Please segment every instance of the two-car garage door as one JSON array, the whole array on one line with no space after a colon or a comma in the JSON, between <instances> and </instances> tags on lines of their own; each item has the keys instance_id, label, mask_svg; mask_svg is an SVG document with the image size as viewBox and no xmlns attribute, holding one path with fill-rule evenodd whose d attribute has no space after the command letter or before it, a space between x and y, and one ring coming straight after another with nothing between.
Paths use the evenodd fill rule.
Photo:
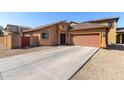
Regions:
<instances>
[{"instance_id":1,"label":"two-car garage door","mask_svg":"<svg viewBox=\"0 0 124 93\"><path fill-rule=\"evenodd\" d=\"M76 35L71 35L71 44L76 45L87 46L96 47L100 47L99 43L100 41L100 40L99 36L100 38L99 34L76 34L78 35L74 34Z\"/></svg>"}]
</instances>

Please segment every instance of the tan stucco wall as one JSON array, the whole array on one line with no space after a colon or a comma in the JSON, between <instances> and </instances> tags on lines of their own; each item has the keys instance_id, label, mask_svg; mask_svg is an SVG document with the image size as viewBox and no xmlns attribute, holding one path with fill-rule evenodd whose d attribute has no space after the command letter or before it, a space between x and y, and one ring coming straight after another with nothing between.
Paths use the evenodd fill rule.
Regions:
<instances>
[{"instance_id":1,"label":"tan stucco wall","mask_svg":"<svg viewBox=\"0 0 124 93\"><path fill-rule=\"evenodd\" d=\"M13 50L15 48L22 48L22 37L19 35L12 35L12 46Z\"/></svg>"},{"instance_id":2,"label":"tan stucco wall","mask_svg":"<svg viewBox=\"0 0 124 93\"><path fill-rule=\"evenodd\" d=\"M39 45L55 45L60 44L60 34L63 33L67 33L67 29L68 25L67 22L63 22L59 23L55 25L53 25L43 29L30 32L24 33L25 36L37 36L38 37L38 41ZM42 39L41 34L45 32L45 33L49 33L49 38L47 39ZM32 42L29 43L32 44Z\"/></svg>"},{"instance_id":3,"label":"tan stucco wall","mask_svg":"<svg viewBox=\"0 0 124 93\"><path fill-rule=\"evenodd\" d=\"M102 48L106 48L107 46L107 33L105 31L101 31L100 35L101 39L100 47Z\"/></svg>"},{"instance_id":4,"label":"tan stucco wall","mask_svg":"<svg viewBox=\"0 0 124 93\"><path fill-rule=\"evenodd\" d=\"M47 28L35 31L26 33L23 35L27 36L25 35L32 36L37 36L38 38L38 44L41 45L56 45L57 43L57 26L55 25L53 26L51 26ZM42 38L41 34L44 33L44 32L49 34L49 38L47 39L42 39Z\"/></svg>"},{"instance_id":5,"label":"tan stucco wall","mask_svg":"<svg viewBox=\"0 0 124 93\"><path fill-rule=\"evenodd\" d=\"M12 47L12 36L10 35L6 36L0 36L0 44L6 48L11 49Z\"/></svg>"},{"instance_id":6,"label":"tan stucco wall","mask_svg":"<svg viewBox=\"0 0 124 93\"><path fill-rule=\"evenodd\" d=\"M53 26L48 28L40 31L42 32L38 34L38 35L40 42L39 41L40 45L53 45L57 44L57 27L55 26ZM42 39L41 37L41 33L43 33L44 32L49 33L49 38L47 39Z\"/></svg>"},{"instance_id":7,"label":"tan stucco wall","mask_svg":"<svg viewBox=\"0 0 124 93\"><path fill-rule=\"evenodd\" d=\"M116 44L116 32L117 24L116 20L108 20L108 21L94 22L95 23L106 25L109 25L110 22L112 25L113 26L109 29L108 34L108 45Z\"/></svg>"},{"instance_id":8,"label":"tan stucco wall","mask_svg":"<svg viewBox=\"0 0 124 93\"><path fill-rule=\"evenodd\" d=\"M22 48L21 37L22 36L16 35L8 35L6 36L0 37L0 44L4 46L6 48L11 49L18 48Z\"/></svg>"},{"instance_id":9,"label":"tan stucco wall","mask_svg":"<svg viewBox=\"0 0 124 93\"><path fill-rule=\"evenodd\" d=\"M109 45L114 44L116 44L116 27L117 23L115 22L114 22L113 21L112 26L109 31L108 34L108 43Z\"/></svg>"}]
</instances>

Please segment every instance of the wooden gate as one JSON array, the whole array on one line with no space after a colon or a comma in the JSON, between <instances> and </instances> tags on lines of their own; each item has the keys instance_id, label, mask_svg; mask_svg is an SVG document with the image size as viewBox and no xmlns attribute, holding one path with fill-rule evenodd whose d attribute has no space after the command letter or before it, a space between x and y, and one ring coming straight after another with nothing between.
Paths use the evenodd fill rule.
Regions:
<instances>
[{"instance_id":1,"label":"wooden gate","mask_svg":"<svg viewBox=\"0 0 124 93\"><path fill-rule=\"evenodd\" d=\"M23 36L22 39L22 46L23 48L28 47L30 47L30 37Z\"/></svg>"},{"instance_id":2,"label":"wooden gate","mask_svg":"<svg viewBox=\"0 0 124 93\"><path fill-rule=\"evenodd\" d=\"M31 47L35 47L39 45L38 42L39 42L38 37L39 36L31 36L30 39L30 45Z\"/></svg>"}]
</instances>

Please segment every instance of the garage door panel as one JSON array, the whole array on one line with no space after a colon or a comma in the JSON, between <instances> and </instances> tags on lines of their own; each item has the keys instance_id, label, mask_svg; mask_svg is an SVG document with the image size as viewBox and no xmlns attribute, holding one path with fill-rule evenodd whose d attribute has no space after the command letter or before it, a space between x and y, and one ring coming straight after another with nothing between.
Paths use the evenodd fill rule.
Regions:
<instances>
[{"instance_id":1,"label":"garage door panel","mask_svg":"<svg viewBox=\"0 0 124 93\"><path fill-rule=\"evenodd\" d=\"M99 47L99 34L84 34L86 35L80 34L82 35L72 35L71 38L71 44L76 45L86 46Z\"/></svg>"}]
</instances>

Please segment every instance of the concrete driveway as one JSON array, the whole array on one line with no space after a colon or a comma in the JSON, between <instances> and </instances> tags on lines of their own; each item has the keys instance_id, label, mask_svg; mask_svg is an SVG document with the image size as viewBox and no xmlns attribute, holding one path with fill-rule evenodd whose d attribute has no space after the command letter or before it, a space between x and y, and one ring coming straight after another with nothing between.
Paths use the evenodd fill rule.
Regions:
<instances>
[{"instance_id":1,"label":"concrete driveway","mask_svg":"<svg viewBox=\"0 0 124 93\"><path fill-rule=\"evenodd\" d=\"M55 79L60 80L60 79L65 80L69 79L89 58L99 49L97 48L91 47L73 46L61 46L54 48L45 50L43 51L33 52L31 53L23 54L16 56L9 57L0 59L0 77L3 81L5 79L16 80L20 80L18 79L25 80L23 79L29 80L36 79L40 80L44 79L47 80L47 79L51 80Z\"/></svg>"}]
</instances>

